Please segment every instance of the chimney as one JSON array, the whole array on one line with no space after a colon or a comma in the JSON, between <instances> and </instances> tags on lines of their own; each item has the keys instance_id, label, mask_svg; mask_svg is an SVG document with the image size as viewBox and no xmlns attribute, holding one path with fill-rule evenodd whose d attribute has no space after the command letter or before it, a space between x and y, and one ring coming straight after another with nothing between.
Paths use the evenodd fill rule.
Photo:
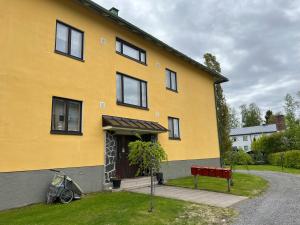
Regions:
<instances>
[{"instance_id":1,"label":"chimney","mask_svg":"<svg viewBox=\"0 0 300 225\"><path fill-rule=\"evenodd\" d=\"M118 16L118 14L119 10L117 8L113 7L109 10L112 14L113 14L117 16Z\"/></svg>"},{"instance_id":2,"label":"chimney","mask_svg":"<svg viewBox=\"0 0 300 225\"><path fill-rule=\"evenodd\" d=\"M284 115L276 115L274 116L275 118L275 122L277 129L277 131L281 131L286 129L285 120Z\"/></svg>"}]
</instances>

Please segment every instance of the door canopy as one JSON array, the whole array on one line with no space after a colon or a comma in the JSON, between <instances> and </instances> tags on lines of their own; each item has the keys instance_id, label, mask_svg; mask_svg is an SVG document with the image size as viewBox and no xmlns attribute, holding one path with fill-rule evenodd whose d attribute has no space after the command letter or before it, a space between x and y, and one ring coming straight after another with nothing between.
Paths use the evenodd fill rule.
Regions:
<instances>
[{"instance_id":1,"label":"door canopy","mask_svg":"<svg viewBox=\"0 0 300 225\"><path fill-rule=\"evenodd\" d=\"M120 117L106 115L102 115L102 125L104 130L109 130L119 132L132 133L130 134L139 133L143 134L148 133L159 133L166 132L169 130L156 122L142 120L132 119Z\"/></svg>"}]
</instances>

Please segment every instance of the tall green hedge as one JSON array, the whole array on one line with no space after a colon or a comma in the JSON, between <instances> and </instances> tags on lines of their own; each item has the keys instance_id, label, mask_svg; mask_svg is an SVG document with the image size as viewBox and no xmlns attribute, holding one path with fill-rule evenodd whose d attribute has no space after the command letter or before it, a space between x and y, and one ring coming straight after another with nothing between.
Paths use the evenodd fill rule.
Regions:
<instances>
[{"instance_id":1,"label":"tall green hedge","mask_svg":"<svg viewBox=\"0 0 300 225\"><path fill-rule=\"evenodd\" d=\"M283 162L283 165L284 167L295 168L300 169L300 150L290 150L292 151L281 152L270 154L268 156L268 162L272 165L274 165L281 166Z\"/></svg>"}]
</instances>

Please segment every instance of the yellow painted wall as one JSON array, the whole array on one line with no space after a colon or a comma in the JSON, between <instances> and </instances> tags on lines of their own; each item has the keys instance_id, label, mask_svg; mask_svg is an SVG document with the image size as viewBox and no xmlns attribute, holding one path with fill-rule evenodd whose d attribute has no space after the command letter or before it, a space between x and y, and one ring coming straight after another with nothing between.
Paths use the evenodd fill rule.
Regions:
<instances>
[{"instance_id":1,"label":"yellow painted wall","mask_svg":"<svg viewBox=\"0 0 300 225\"><path fill-rule=\"evenodd\" d=\"M167 132L159 135L159 140L168 153L169 160L177 160L211 158L219 157L213 87L213 80L211 76L134 34L118 26L94 12L71 0L12 0L6 1L0 0L0 25L2 31L0 37L0 150L0 172L54 168L104 165L104 133L101 126L101 118L103 114L155 121L167 127L167 117L172 116L180 118L180 125L181 141L169 140ZM51 118L52 96L59 96L83 101L83 136L61 135L50 134ZM120 106L116 105L116 70L121 72L148 81L148 93L149 111ZM85 63L54 53L55 37L55 27L57 19L84 31L85 35L84 54ZM115 53L115 39L116 35L146 50L148 66L142 65ZM178 94L165 89L165 67L177 71L178 87ZM100 109L99 104L100 100L106 103L106 109ZM103 45L99 44L101 36L107 39L107 43ZM160 117L156 117L154 112L160 112ZM160 67L155 66L159 63Z\"/></svg>"}]
</instances>

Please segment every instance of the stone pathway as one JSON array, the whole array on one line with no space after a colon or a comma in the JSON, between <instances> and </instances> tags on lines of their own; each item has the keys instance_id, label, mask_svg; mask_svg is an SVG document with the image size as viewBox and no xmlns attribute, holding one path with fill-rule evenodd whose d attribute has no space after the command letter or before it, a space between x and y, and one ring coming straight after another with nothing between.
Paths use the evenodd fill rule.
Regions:
<instances>
[{"instance_id":1,"label":"stone pathway","mask_svg":"<svg viewBox=\"0 0 300 225\"><path fill-rule=\"evenodd\" d=\"M209 191L197 190L193 189L176 187L172 186L157 185L156 187L155 185L155 195L158 196L175 199L193 202L196 203L205 204L213 206L222 207L228 207L241 201L247 199L247 197L233 195L229 194L213 192ZM129 191L138 193L149 194L150 192L150 187L141 187L143 188L138 188L129 190Z\"/></svg>"}]
</instances>

